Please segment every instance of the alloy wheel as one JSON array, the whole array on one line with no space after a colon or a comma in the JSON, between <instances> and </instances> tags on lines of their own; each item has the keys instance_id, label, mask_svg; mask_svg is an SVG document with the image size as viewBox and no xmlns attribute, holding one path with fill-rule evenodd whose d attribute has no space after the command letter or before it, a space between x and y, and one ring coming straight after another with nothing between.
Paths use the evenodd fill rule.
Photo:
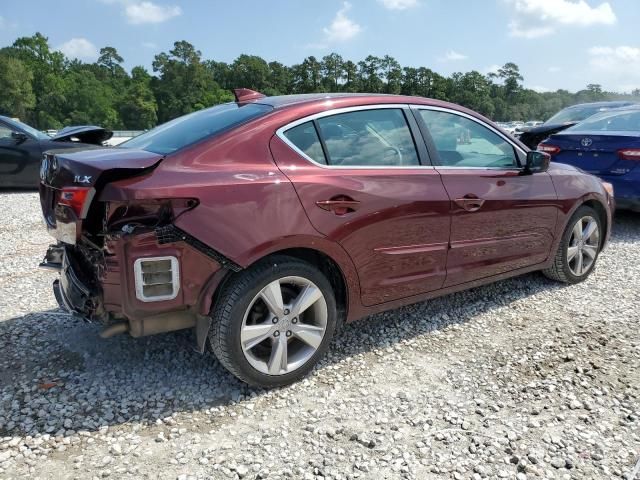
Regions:
<instances>
[{"instance_id":1,"label":"alloy wheel","mask_svg":"<svg viewBox=\"0 0 640 480\"><path fill-rule=\"evenodd\" d=\"M567 260L569 268L572 274L579 277L583 275L591 269L596 259L600 243L600 234L597 221L591 216L584 216L577 221L573 227L569 242L567 249Z\"/></svg>"},{"instance_id":2,"label":"alloy wheel","mask_svg":"<svg viewBox=\"0 0 640 480\"><path fill-rule=\"evenodd\" d=\"M325 336L328 318L327 304L321 289L305 277L287 276L270 282L254 297L244 315L240 335L241 347L246 359L254 368L262 373L272 375L283 375L291 372L302 366L311 359L320 346Z\"/></svg>"}]
</instances>

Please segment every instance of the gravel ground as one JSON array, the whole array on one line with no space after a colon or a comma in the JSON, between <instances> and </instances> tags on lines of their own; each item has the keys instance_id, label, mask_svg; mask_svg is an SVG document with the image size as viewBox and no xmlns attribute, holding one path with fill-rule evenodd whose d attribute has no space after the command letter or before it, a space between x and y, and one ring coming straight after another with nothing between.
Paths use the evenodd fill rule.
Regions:
<instances>
[{"instance_id":1,"label":"gravel ground","mask_svg":"<svg viewBox=\"0 0 640 480\"><path fill-rule=\"evenodd\" d=\"M586 283L570 287L559 285L534 274L389 312L346 327L326 358L306 380L287 388L269 391L251 389L227 374L212 356L194 353L192 333L183 332L142 339L121 336L106 340L98 339L99 327L74 320L57 309L49 286L55 275L35 268L50 241L41 222L36 194L0 194L0 416L0 478L226 478L313 479L368 478L449 479L511 478L596 479L630 478L640 454L640 287L640 214L618 214L611 244L601 257L598 268Z\"/></svg>"}]
</instances>

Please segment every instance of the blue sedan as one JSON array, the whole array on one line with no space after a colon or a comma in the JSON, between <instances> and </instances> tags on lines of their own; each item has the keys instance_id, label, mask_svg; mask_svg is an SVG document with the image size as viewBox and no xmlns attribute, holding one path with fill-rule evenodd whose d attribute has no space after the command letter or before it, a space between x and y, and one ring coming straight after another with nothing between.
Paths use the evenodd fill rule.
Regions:
<instances>
[{"instance_id":1,"label":"blue sedan","mask_svg":"<svg viewBox=\"0 0 640 480\"><path fill-rule=\"evenodd\" d=\"M538 146L538 150L551 154L553 161L569 164L600 177L613 185L617 208L640 211L640 107L634 106L599 113L559 133L552 135Z\"/></svg>"}]
</instances>

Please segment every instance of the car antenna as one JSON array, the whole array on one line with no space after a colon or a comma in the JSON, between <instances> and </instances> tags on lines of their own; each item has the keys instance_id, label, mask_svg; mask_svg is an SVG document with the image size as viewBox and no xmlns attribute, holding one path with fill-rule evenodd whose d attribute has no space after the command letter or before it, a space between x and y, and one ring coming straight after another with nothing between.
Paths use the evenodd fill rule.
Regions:
<instances>
[{"instance_id":1,"label":"car antenna","mask_svg":"<svg viewBox=\"0 0 640 480\"><path fill-rule=\"evenodd\" d=\"M234 92L236 102L241 103L266 97L265 95L259 92L244 88L238 88L233 90Z\"/></svg>"}]
</instances>

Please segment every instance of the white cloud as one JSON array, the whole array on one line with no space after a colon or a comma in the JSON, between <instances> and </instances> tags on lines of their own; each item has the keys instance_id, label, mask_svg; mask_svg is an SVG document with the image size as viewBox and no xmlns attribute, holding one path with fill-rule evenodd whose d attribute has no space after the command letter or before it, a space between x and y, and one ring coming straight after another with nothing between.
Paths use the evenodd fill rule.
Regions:
<instances>
[{"instance_id":1,"label":"white cloud","mask_svg":"<svg viewBox=\"0 0 640 480\"><path fill-rule=\"evenodd\" d=\"M65 55L70 58L84 60L94 60L98 58L99 52L95 45L88 40L80 37L81 38L73 38L57 47L56 50L60 51Z\"/></svg>"},{"instance_id":2,"label":"white cloud","mask_svg":"<svg viewBox=\"0 0 640 480\"><path fill-rule=\"evenodd\" d=\"M157 48L157 44L153 42L146 41L141 43L141 45L146 48L153 49Z\"/></svg>"},{"instance_id":3,"label":"white cloud","mask_svg":"<svg viewBox=\"0 0 640 480\"><path fill-rule=\"evenodd\" d=\"M347 17L347 13L351 8L351 4L348 2L344 2L342 7L336 14L330 26L323 28L327 41L332 43L348 41L356 36L362 31L362 27L349 18Z\"/></svg>"},{"instance_id":4,"label":"white cloud","mask_svg":"<svg viewBox=\"0 0 640 480\"><path fill-rule=\"evenodd\" d=\"M418 0L379 0L380 3L386 8L390 10L404 10L409 9L415 7L419 4Z\"/></svg>"},{"instance_id":5,"label":"white cloud","mask_svg":"<svg viewBox=\"0 0 640 480\"><path fill-rule=\"evenodd\" d=\"M590 71L595 78L594 83L601 83L605 85L605 88L614 88L619 90L628 91L633 90L633 85L640 85L640 47L624 45L618 46L595 46L588 49Z\"/></svg>"},{"instance_id":6,"label":"white cloud","mask_svg":"<svg viewBox=\"0 0 640 480\"><path fill-rule=\"evenodd\" d=\"M160 23L164 22L174 17L181 15L183 10L178 6L161 6L149 1L141 1L143 2L127 3L125 6L125 14L130 24Z\"/></svg>"},{"instance_id":7,"label":"white cloud","mask_svg":"<svg viewBox=\"0 0 640 480\"><path fill-rule=\"evenodd\" d=\"M529 39L539 38L554 33L559 26L578 26L585 27L595 25L611 25L616 23L617 18L609 2L603 2L596 6L592 6L584 0L505 0L514 10L514 18L510 21L508 28L510 36ZM527 28L526 25L533 25Z\"/></svg>"},{"instance_id":8,"label":"white cloud","mask_svg":"<svg viewBox=\"0 0 640 480\"><path fill-rule=\"evenodd\" d=\"M460 61L468 59L468 56L453 50L448 50L445 55L439 58L440 61Z\"/></svg>"},{"instance_id":9,"label":"white cloud","mask_svg":"<svg viewBox=\"0 0 640 480\"><path fill-rule=\"evenodd\" d=\"M536 26L527 28L522 26L520 22L516 20L509 22L508 28L509 30L509 35L513 37L531 39L538 38L549 35L555 32L553 27L547 26L541 26L543 27Z\"/></svg>"}]
</instances>

